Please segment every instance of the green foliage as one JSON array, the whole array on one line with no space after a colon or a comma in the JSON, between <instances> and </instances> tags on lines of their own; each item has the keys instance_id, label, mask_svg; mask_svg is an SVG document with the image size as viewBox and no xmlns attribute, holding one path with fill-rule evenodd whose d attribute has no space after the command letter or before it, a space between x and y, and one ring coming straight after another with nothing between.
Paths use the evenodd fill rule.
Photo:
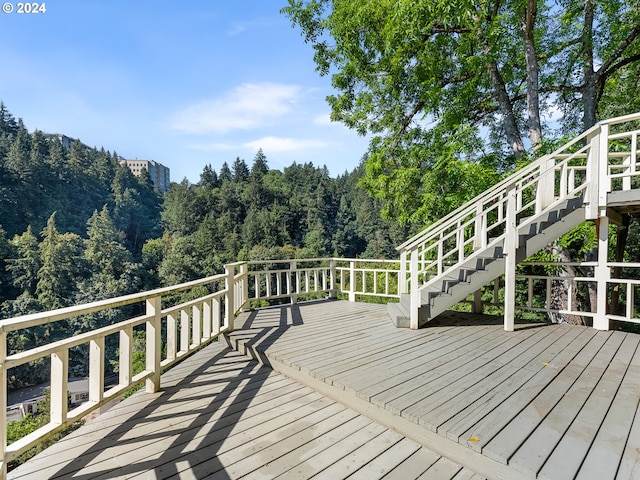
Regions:
<instances>
[{"instance_id":1,"label":"green foliage","mask_svg":"<svg viewBox=\"0 0 640 480\"><path fill-rule=\"evenodd\" d=\"M555 111L562 111L562 133L575 133L596 123L599 106L608 103L600 112L627 113L637 109L637 70L640 63L640 10L637 3L615 2L490 2L414 0L383 1L291 0L282 10L301 31L304 41L312 45L318 73L330 76L335 93L328 97L332 118L372 138L362 186L384 202L384 216L406 223L427 225L479 193L549 144L545 137L556 135L554 122L544 120ZM526 135L532 146L527 150Z\"/></svg>"},{"instance_id":2,"label":"green foliage","mask_svg":"<svg viewBox=\"0 0 640 480\"><path fill-rule=\"evenodd\" d=\"M8 422L6 426L7 430L7 444L9 445L42 427L48 424L50 419L50 401L48 389L44 399L38 402L36 414L28 414L20 420ZM62 438L80 427L85 422L76 422L34 447L19 456L14 460L8 463L7 468L9 471L17 467L55 443Z\"/></svg>"}]
</instances>

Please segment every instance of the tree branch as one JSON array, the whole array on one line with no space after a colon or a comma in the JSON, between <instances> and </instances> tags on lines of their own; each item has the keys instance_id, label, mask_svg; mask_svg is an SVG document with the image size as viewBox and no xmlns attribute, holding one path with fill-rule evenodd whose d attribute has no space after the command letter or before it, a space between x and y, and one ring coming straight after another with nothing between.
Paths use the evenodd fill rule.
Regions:
<instances>
[{"instance_id":1,"label":"tree branch","mask_svg":"<svg viewBox=\"0 0 640 480\"><path fill-rule=\"evenodd\" d=\"M640 26L636 26L625 39L610 57L600 68L596 74L598 80L601 76L605 77L609 75L626 64L621 65L617 63L614 64L620 57L628 47L640 34Z\"/></svg>"}]
</instances>

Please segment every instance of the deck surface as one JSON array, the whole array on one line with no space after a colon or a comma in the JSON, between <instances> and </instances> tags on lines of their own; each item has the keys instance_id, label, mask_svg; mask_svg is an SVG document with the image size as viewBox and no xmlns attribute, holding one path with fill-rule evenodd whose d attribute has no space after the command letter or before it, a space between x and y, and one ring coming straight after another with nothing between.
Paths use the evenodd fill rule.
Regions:
<instances>
[{"instance_id":1,"label":"deck surface","mask_svg":"<svg viewBox=\"0 0 640 480\"><path fill-rule=\"evenodd\" d=\"M185 479L249 479L272 478L295 479L317 478L406 479L482 480L482 477L354 411L229 348L222 342L209 345L163 375L161 392L154 394L138 392L88 423L9 474L7 478L41 480L50 478L97 479L131 478L150 479L180 478Z\"/></svg>"},{"instance_id":2,"label":"deck surface","mask_svg":"<svg viewBox=\"0 0 640 480\"><path fill-rule=\"evenodd\" d=\"M338 302L260 310L242 315L231 338L239 350L253 355L281 371L354 408L487 477L492 478L589 479L640 479L640 417L637 413L640 399L640 335L564 325L517 324L515 332L504 332L499 318L447 312L437 325L415 331L393 327L383 306Z\"/></svg>"},{"instance_id":3,"label":"deck surface","mask_svg":"<svg viewBox=\"0 0 640 480\"><path fill-rule=\"evenodd\" d=\"M640 362L639 335L560 325L516 324L516 332L504 332L499 321L488 317L466 314L445 314L438 325L416 331L394 328L384 305L332 301L271 308L241 314L229 341L240 353L216 343L203 349L162 376L162 391L154 395L139 392L9 474L9 478L259 478L470 479L493 478L594 479L640 479Z\"/></svg>"}]
</instances>

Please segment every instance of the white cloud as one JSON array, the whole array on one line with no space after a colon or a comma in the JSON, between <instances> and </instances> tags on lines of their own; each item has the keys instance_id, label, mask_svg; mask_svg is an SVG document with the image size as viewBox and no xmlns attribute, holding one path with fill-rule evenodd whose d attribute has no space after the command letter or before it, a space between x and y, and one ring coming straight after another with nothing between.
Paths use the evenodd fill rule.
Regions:
<instances>
[{"instance_id":1,"label":"white cloud","mask_svg":"<svg viewBox=\"0 0 640 480\"><path fill-rule=\"evenodd\" d=\"M270 120L283 116L290 112L293 106L301 97L302 87L297 85L270 83L266 82L257 84L245 83L235 88L216 99L201 102L190 106L179 112L174 116L171 126L176 130L188 133L200 134L213 133L223 134L233 130L248 130L269 124Z\"/></svg>"},{"instance_id":2,"label":"white cloud","mask_svg":"<svg viewBox=\"0 0 640 480\"><path fill-rule=\"evenodd\" d=\"M290 138L268 136L250 142L244 143L242 147L250 148L254 150L257 150L261 148L267 153L274 152L280 152L300 150L312 148L324 148L330 146L330 143L319 140L298 140Z\"/></svg>"}]
</instances>

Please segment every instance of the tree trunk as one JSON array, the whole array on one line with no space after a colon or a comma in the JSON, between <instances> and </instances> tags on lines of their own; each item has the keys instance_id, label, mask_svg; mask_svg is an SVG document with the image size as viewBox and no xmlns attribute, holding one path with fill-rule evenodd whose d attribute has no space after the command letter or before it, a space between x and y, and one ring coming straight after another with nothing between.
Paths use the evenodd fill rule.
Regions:
<instances>
[{"instance_id":1,"label":"tree trunk","mask_svg":"<svg viewBox=\"0 0 640 480\"><path fill-rule=\"evenodd\" d=\"M535 22L537 14L537 0L529 0L525 11L524 18L521 26L523 33L527 75L527 106L529 133L529 138L531 142L533 151L536 152L541 145L542 139L542 135L539 104L539 68L537 59L534 34Z\"/></svg>"},{"instance_id":2,"label":"tree trunk","mask_svg":"<svg viewBox=\"0 0 640 480\"><path fill-rule=\"evenodd\" d=\"M516 158L521 158L524 154L525 150L523 141L521 137L515 116L513 110L513 105L507 91L506 86L497 66L493 60L489 60L488 65L488 69L495 91L495 95L504 119L504 127L508 142Z\"/></svg>"},{"instance_id":3,"label":"tree trunk","mask_svg":"<svg viewBox=\"0 0 640 480\"><path fill-rule=\"evenodd\" d=\"M596 123L597 104L597 74L594 70L593 35L593 28L595 8L595 0L587 0L585 4L585 9L584 26L582 36L582 45L583 67L584 82L582 94L583 98L583 126L585 131L590 128Z\"/></svg>"},{"instance_id":4,"label":"tree trunk","mask_svg":"<svg viewBox=\"0 0 640 480\"><path fill-rule=\"evenodd\" d=\"M573 280L558 280L552 281L551 304L550 309L568 309L569 300L569 283ZM566 314L555 314L551 313L551 320L555 323L566 323L574 325L585 325L584 317L580 315ZM551 249L561 262L572 262L571 255L569 251L554 244ZM577 284L573 282L571 292L571 301L574 311L578 308L580 304L577 294ZM576 273L572 266L564 266L557 275L561 277L575 277Z\"/></svg>"}]
</instances>

